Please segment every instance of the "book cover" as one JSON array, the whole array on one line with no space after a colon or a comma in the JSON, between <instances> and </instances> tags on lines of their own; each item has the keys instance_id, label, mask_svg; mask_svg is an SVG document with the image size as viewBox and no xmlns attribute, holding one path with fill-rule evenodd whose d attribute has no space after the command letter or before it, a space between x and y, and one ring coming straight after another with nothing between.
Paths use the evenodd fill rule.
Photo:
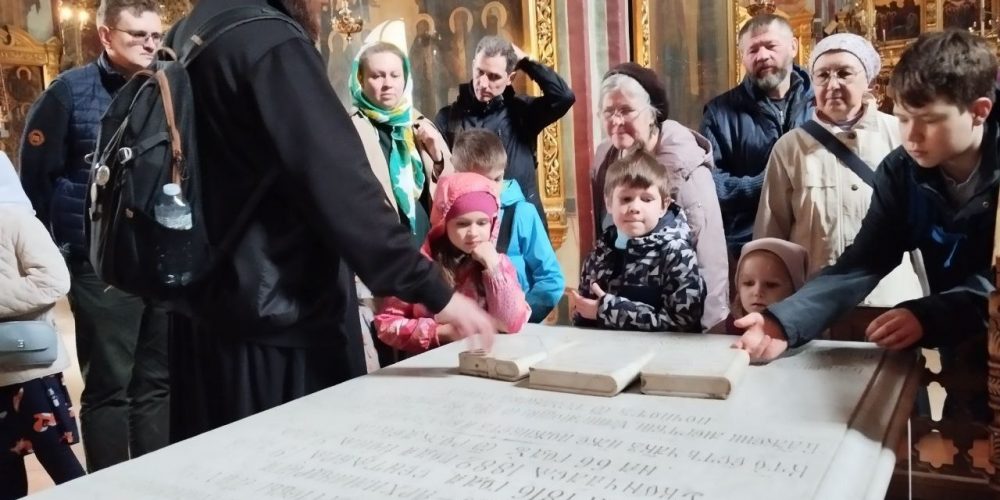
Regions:
<instances>
[{"instance_id":1,"label":"book cover","mask_svg":"<svg viewBox=\"0 0 1000 500\"><path fill-rule=\"evenodd\" d=\"M623 345L612 342L578 343L550 356L531 367L529 375L529 385L533 388L590 395L613 396L625 389L637 376L642 367L652 358L654 353L648 349L632 344Z\"/></svg>"},{"instance_id":2,"label":"book cover","mask_svg":"<svg viewBox=\"0 0 1000 500\"><path fill-rule=\"evenodd\" d=\"M517 381L527 377L531 366L543 360L551 354L571 346L574 342L535 337L507 335L497 337L492 349L488 352L483 350L472 350L459 353L459 372L463 374L507 381Z\"/></svg>"},{"instance_id":3,"label":"book cover","mask_svg":"<svg viewBox=\"0 0 1000 500\"><path fill-rule=\"evenodd\" d=\"M640 391L646 394L724 399L728 398L734 387L738 384L749 365L749 355L745 350L716 345L706 345L704 349L685 349L659 352L640 371Z\"/></svg>"}]
</instances>

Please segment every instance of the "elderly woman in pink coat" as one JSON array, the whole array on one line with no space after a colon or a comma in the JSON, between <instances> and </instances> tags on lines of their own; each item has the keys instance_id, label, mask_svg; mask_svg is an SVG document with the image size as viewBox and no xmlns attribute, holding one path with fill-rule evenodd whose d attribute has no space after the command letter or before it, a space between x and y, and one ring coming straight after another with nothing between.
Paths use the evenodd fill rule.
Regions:
<instances>
[{"instance_id":1,"label":"elderly woman in pink coat","mask_svg":"<svg viewBox=\"0 0 1000 500\"><path fill-rule=\"evenodd\" d=\"M663 85L655 72L629 61L614 67L606 74L601 87L600 112L607 138L598 145L591 170L592 191L594 203L595 227L598 234L611 225L603 198L605 172L610 164L630 148L643 147L656 156L657 160L667 168L677 189L674 200L684 211L693 234L701 274L706 282L707 294L701 324L705 331L725 320L729 313L728 262L720 208L711 173L713 157L710 143L705 137L675 121L668 119L669 106Z\"/></svg>"}]
</instances>

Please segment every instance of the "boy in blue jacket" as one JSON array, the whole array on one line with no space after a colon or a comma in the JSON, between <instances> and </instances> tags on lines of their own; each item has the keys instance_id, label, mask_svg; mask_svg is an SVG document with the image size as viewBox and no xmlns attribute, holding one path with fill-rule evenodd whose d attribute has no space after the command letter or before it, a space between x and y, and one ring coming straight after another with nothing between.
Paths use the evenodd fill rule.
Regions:
<instances>
[{"instance_id":1,"label":"boy in blue jacket","mask_svg":"<svg viewBox=\"0 0 1000 500\"><path fill-rule=\"evenodd\" d=\"M857 305L900 260L904 252L918 248L922 251L932 295L904 302L875 319L866 330L868 340L893 351L916 345L947 348L986 332L988 294L994 289L991 268L1000 168L997 149L1000 144L1000 114L995 107L997 59L984 39L959 30L924 34L902 54L889 82L895 99L894 114L899 118L902 146L888 155L876 170L872 203L854 242L833 265L827 267L795 294L760 313L749 314L735 324L747 331L736 344L758 361L771 361L790 346L795 347L814 339L841 315Z\"/></svg>"},{"instance_id":2,"label":"boy in blue jacket","mask_svg":"<svg viewBox=\"0 0 1000 500\"><path fill-rule=\"evenodd\" d=\"M497 219L500 224L496 250L507 255L516 269L519 282L532 312L529 321L533 323L540 323L558 303L563 294L565 283L563 274L543 224L534 205L527 201L517 181L513 179L504 180L504 174L507 164L507 155L498 134L485 129L473 128L461 132L455 139L452 149L452 163L456 171L477 173L493 180L499 184L501 192L501 207Z\"/></svg>"}]
</instances>

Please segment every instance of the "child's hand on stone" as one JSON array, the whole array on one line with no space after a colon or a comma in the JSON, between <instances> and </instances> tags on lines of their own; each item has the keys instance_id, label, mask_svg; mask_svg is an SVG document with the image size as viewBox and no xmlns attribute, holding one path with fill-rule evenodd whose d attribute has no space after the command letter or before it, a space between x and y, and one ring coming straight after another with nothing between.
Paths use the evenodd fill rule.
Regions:
<instances>
[{"instance_id":1,"label":"child's hand on stone","mask_svg":"<svg viewBox=\"0 0 1000 500\"><path fill-rule=\"evenodd\" d=\"M916 316L909 310L903 308L893 308L873 320L866 329L866 336L868 340L875 343L879 346L891 350L901 350L911 346L919 341L924 335L923 328Z\"/></svg>"},{"instance_id":2,"label":"child's hand on stone","mask_svg":"<svg viewBox=\"0 0 1000 500\"><path fill-rule=\"evenodd\" d=\"M744 334L731 346L747 351L752 362L769 362L775 359L788 349L788 341L779 323L770 316L766 316L756 311L734 321L734 325L738 328L744 329Z\"/></svg>"}]
</instances>

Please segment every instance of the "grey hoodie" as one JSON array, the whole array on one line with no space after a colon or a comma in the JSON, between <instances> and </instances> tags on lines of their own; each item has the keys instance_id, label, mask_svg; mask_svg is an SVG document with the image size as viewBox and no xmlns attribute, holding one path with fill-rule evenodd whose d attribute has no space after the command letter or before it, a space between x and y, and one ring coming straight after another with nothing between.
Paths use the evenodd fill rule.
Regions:
<instances>
[{"instance_id":1,"label":"grey hoodie","mask_svg":"<svg viewBox=\"0 0 1000 500\"><path fill-rule=\"evenodd\" d=\"M684 211L692 231L701 274L706 284L707 291L701 325L707 329L724 320L729 315L729 265L720 207L712 175L713 155L710 142L702 135L673 120L666 120L661 124L660 141L653 152L660 163L669 169L676 192L675 201ZM610 224L610 220L605 221L606 211L603 194L604 169L609 165L608 156L619 154L611 145L610 139L606 139L598 145L591 169L592 193L597 235Z\"/></svg>"}]
</instances>

